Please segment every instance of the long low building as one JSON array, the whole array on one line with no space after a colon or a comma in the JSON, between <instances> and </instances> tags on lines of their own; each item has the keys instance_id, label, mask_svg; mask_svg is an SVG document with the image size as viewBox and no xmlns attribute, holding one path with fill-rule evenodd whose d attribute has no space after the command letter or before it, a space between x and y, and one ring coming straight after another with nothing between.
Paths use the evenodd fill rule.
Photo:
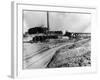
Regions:
<instances>
[{"instance_id":1,"label":"long low building","mask_svg":"<svg viewBox=\"0 0 100 80\"><path fill-rule=\"evenodd\" d=\"M85 37L90 37L91 35L91 33L84 33L72 32L67 32L66 30L66 34L65 32L64 36L69 36L67 37L72 38Z\"/></svg>"}]
</instances>

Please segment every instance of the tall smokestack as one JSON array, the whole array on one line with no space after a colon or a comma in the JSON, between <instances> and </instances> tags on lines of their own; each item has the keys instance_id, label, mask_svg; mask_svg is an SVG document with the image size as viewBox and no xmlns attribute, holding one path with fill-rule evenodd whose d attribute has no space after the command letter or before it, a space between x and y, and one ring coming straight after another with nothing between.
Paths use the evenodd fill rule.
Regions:
<instances>
[{"instance_id":1,"label":"tall smokestack","mask_svg":"<svg viewBox=\"0 0 100 80\"><path fill-rule=\"evenodd\" d=\"M47 27L49 31L49 12L47 10Z\"/></svg>"}]
</instances>

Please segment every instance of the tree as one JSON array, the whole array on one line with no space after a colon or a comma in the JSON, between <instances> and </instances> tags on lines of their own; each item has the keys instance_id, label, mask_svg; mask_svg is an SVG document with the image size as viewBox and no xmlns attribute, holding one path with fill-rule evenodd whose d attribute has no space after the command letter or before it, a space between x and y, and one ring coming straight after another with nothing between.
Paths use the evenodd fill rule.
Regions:
<instances>
[{"instance_id":1,"label":"tree","mask_svg":"<svg viewBox=\"0 0 100 80\"><path fill-rule=\"evenodd\" d=\"M45 27L36 27L34 28L30 28L28 31L29 34L33 34L42 33L46 33L48 29Z\"/></svg>"}]
</instances>

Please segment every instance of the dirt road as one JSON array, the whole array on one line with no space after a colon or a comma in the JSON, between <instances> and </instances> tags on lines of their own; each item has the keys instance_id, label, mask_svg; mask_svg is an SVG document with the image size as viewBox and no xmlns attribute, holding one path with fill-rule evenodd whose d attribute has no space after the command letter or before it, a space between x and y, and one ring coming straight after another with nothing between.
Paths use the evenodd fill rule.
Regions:
<instances>
[{"instance_id":1,"label":"dirt road","mask_svg":"<svg viewBox=\"0 0 100 80\"><path fill-rule=\"evenodd\" d=\"M25 69L38 68L45 68L53 56L57 50L64 46L74 44L72 43L67 43L63 44L54 48L50 49L47 51L43 52L40 54L37 53L37 55L35 55L32 57L26 60L24 60L24 67Z\"/></svg>"}]
</instances>

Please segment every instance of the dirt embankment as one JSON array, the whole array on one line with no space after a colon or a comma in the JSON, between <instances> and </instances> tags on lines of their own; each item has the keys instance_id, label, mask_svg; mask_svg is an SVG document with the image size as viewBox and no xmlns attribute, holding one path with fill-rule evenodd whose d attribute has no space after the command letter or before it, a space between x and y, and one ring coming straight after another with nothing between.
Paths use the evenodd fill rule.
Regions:
<instances>
[{"instance_id":1,"label":"dirt embankment","mask_svg":"<svg viewBox=\"0 0 100 80\"><path fill-rule=\"evenodd\" d=\"M66 46L63 47L56 51L55 55L53 57L47 66L47 67L51 68L60 67L76 67L87 66L91 66L91 40L89 39L82 39L84 40L80 40L76 42L73 44Z\"/></svg>"}]
</instances>

